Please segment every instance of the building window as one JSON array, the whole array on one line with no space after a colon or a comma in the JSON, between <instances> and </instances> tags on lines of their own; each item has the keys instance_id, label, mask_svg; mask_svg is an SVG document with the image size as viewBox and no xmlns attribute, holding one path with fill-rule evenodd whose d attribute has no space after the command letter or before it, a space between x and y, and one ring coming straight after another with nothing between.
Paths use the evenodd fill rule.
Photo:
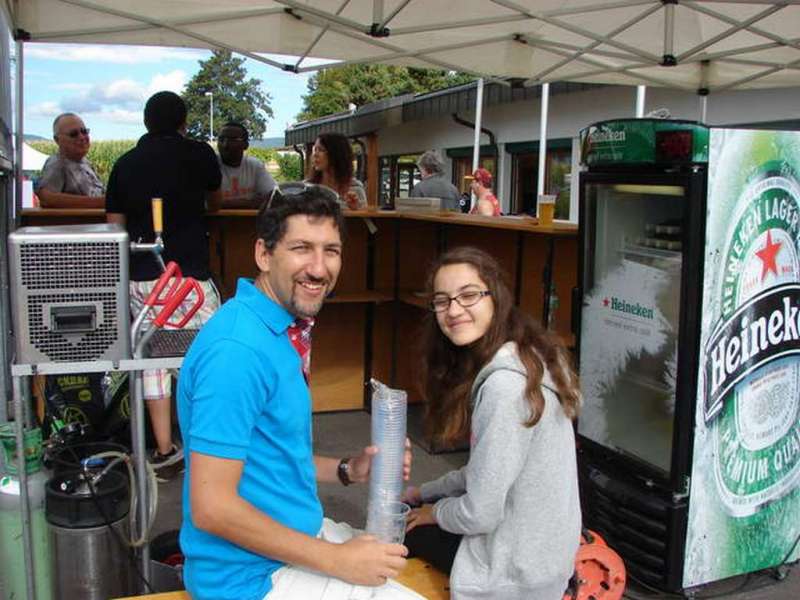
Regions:
<instances>
[{"instance_id":1,"label":"building window","mask_svg":"<svg viewBox=\"0 0 800 600\"><path fill-rule=\"evenodd\" d=\"M410 191L421 179L421 174L416 165L418 154L383 156L379 158L380 182L380 205L387 206L393 203L394 198L401 197L408 197Z\"/></svg>"},{"instance_id":2,"label":"building window","mask_svg":"<svg viewBox=\"0 0 800 600\"><path fill-rule=\"evenodd\" d=\"M512 212L535 215L537 208L537 197L539 153L532 151L512 152L513 159L512 166ZM571 148L560 147L547 150L544 192L549 194L557 195L555 213L555 219L570 220L572 160L572 153Z\"/></svg>"},{"instance_id":3,"label":"building window","mask_svg":"<svg viewBox=\"0 0 800 600\"><path fill-rule=\"evenodd\" d=\"M470 192L470 181L465 179L466 175L471 175L472 171L472 157L460 157L452 159L453 167L453 183L459 190L462 194ZM497 177L496 168L496 156L482 155L479 160L479 166L486 169L493 175L493 179ZM496 181L493 186L496 188Z\"/></svg>"}]
</instances>

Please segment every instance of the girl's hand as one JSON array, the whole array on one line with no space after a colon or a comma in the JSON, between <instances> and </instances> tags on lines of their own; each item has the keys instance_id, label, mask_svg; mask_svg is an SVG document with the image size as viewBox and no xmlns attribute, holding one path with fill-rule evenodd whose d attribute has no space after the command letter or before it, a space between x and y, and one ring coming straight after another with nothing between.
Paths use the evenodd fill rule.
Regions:
<instances>
[{"instance_id":1,"label":"girl's hand","mask_svg":"<svg viewBox=\"0 0 800 600\"><path fill-rule=\"evenodd\" d=\"M413 486L409 486L404 492L401 499L404 503L408 504L413 507L418 506L422 504L422 497L419 488Z\"/></svg>"},{"instance_id":2,"label":"girl's hand","mask_svg":"<svg viewBox=\"0 0 800 600\"><path fill-rule=\"evenodd\" d=\"M407 521L406 530L408 532L418 526L429 525L435 525L437 522L433 510L433 504L423 504L423 505L410 511Z\"/></svg>"}]
</instances>

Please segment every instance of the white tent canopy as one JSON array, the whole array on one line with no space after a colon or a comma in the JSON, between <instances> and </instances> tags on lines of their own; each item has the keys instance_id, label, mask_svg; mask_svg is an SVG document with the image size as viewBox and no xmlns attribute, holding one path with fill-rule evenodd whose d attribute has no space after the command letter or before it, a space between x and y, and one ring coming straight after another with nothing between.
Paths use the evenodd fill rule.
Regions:
<instances>
[{"instance_id":1,"label":"white tent canopy","mask_svg":"<svg viewBox=\"0 0 800 600\"><path fill-rule=\"evenodd\" d=\"M370 62L461 70L481 76L524 79L529 85L553 81L567 81L672 87L711 93L725 89L794 86L800 81L800 6L797 1L660 0L252 0L3 0L9 6L15 27L25 41L128 44L212 48L226 48L288 70L315 70L320 66L304 66L305 56L360 63ZM301 60L285 65L255 53L276 53L299 56Z\"/></svg>"},{"instance_id":2,"label":"white tent canopy","mask_svg":"<svg viewBox=\"0 0 800 600\"><path fill-rule=\"evenodd\" d=\"M41 171L44 165L49 156L35 149L26 143L23 143L23 159L22 163L24 171Z\"/></svg>"}]
</instances>

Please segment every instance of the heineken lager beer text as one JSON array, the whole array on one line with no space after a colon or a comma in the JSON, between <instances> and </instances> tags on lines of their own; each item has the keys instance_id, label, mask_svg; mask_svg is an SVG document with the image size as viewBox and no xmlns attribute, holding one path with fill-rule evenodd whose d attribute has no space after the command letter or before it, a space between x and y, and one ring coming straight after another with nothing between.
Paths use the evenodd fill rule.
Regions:
<instances>
[{"instance_id":1,"label":"heineken lager beer text","mask_svg":"<svg viewBox=\"0 0 800 600\"><path fill-rule=\"evenodd\" d=\"M711 140L701 348L685 584L692 585L764 568L778 563L789 553L800 526L800 330L800 135L787 132L712 130Z\"/></svg>"}]
</instances>

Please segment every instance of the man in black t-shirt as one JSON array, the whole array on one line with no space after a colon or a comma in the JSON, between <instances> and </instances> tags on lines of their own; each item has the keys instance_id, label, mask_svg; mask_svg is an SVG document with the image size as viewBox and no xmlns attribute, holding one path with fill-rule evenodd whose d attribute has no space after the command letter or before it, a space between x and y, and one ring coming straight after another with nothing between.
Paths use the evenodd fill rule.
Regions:
<instances>
[{"instance_id":1,"label":"man in black t-shirt","mask_svg":"<svg viewBox=\"0 0 800 600\"><path fill-rule=\"evenodd\" d=\"M205 296L205 303L185 327L199 328L219 306L219 296L210 279L209 248L205 219L206 210L216 210L221 202L221 176L217 158L209 145L184 138L187 109L179 95L167 91L154 94L145 104L144 121L148 133L141 137L135 147L118 159L112 170L107 187L106 200L107 221L125 226L132 241L153 242L151 198L163 198L163 220L164 262L177 261L184 276L190 276L201 282ZM157 443L151 459L162 478L168 478L183 469L183 452L172 442L171 421L171 376L165 369L144 372L144 394ZM138 315L143 303L162 271L154 256L149 253L132 253L130 259L130 291L133 316ZM177 310L171 320L178 321L190 306L191 302Z\"/></svg>"}]
</instances>

